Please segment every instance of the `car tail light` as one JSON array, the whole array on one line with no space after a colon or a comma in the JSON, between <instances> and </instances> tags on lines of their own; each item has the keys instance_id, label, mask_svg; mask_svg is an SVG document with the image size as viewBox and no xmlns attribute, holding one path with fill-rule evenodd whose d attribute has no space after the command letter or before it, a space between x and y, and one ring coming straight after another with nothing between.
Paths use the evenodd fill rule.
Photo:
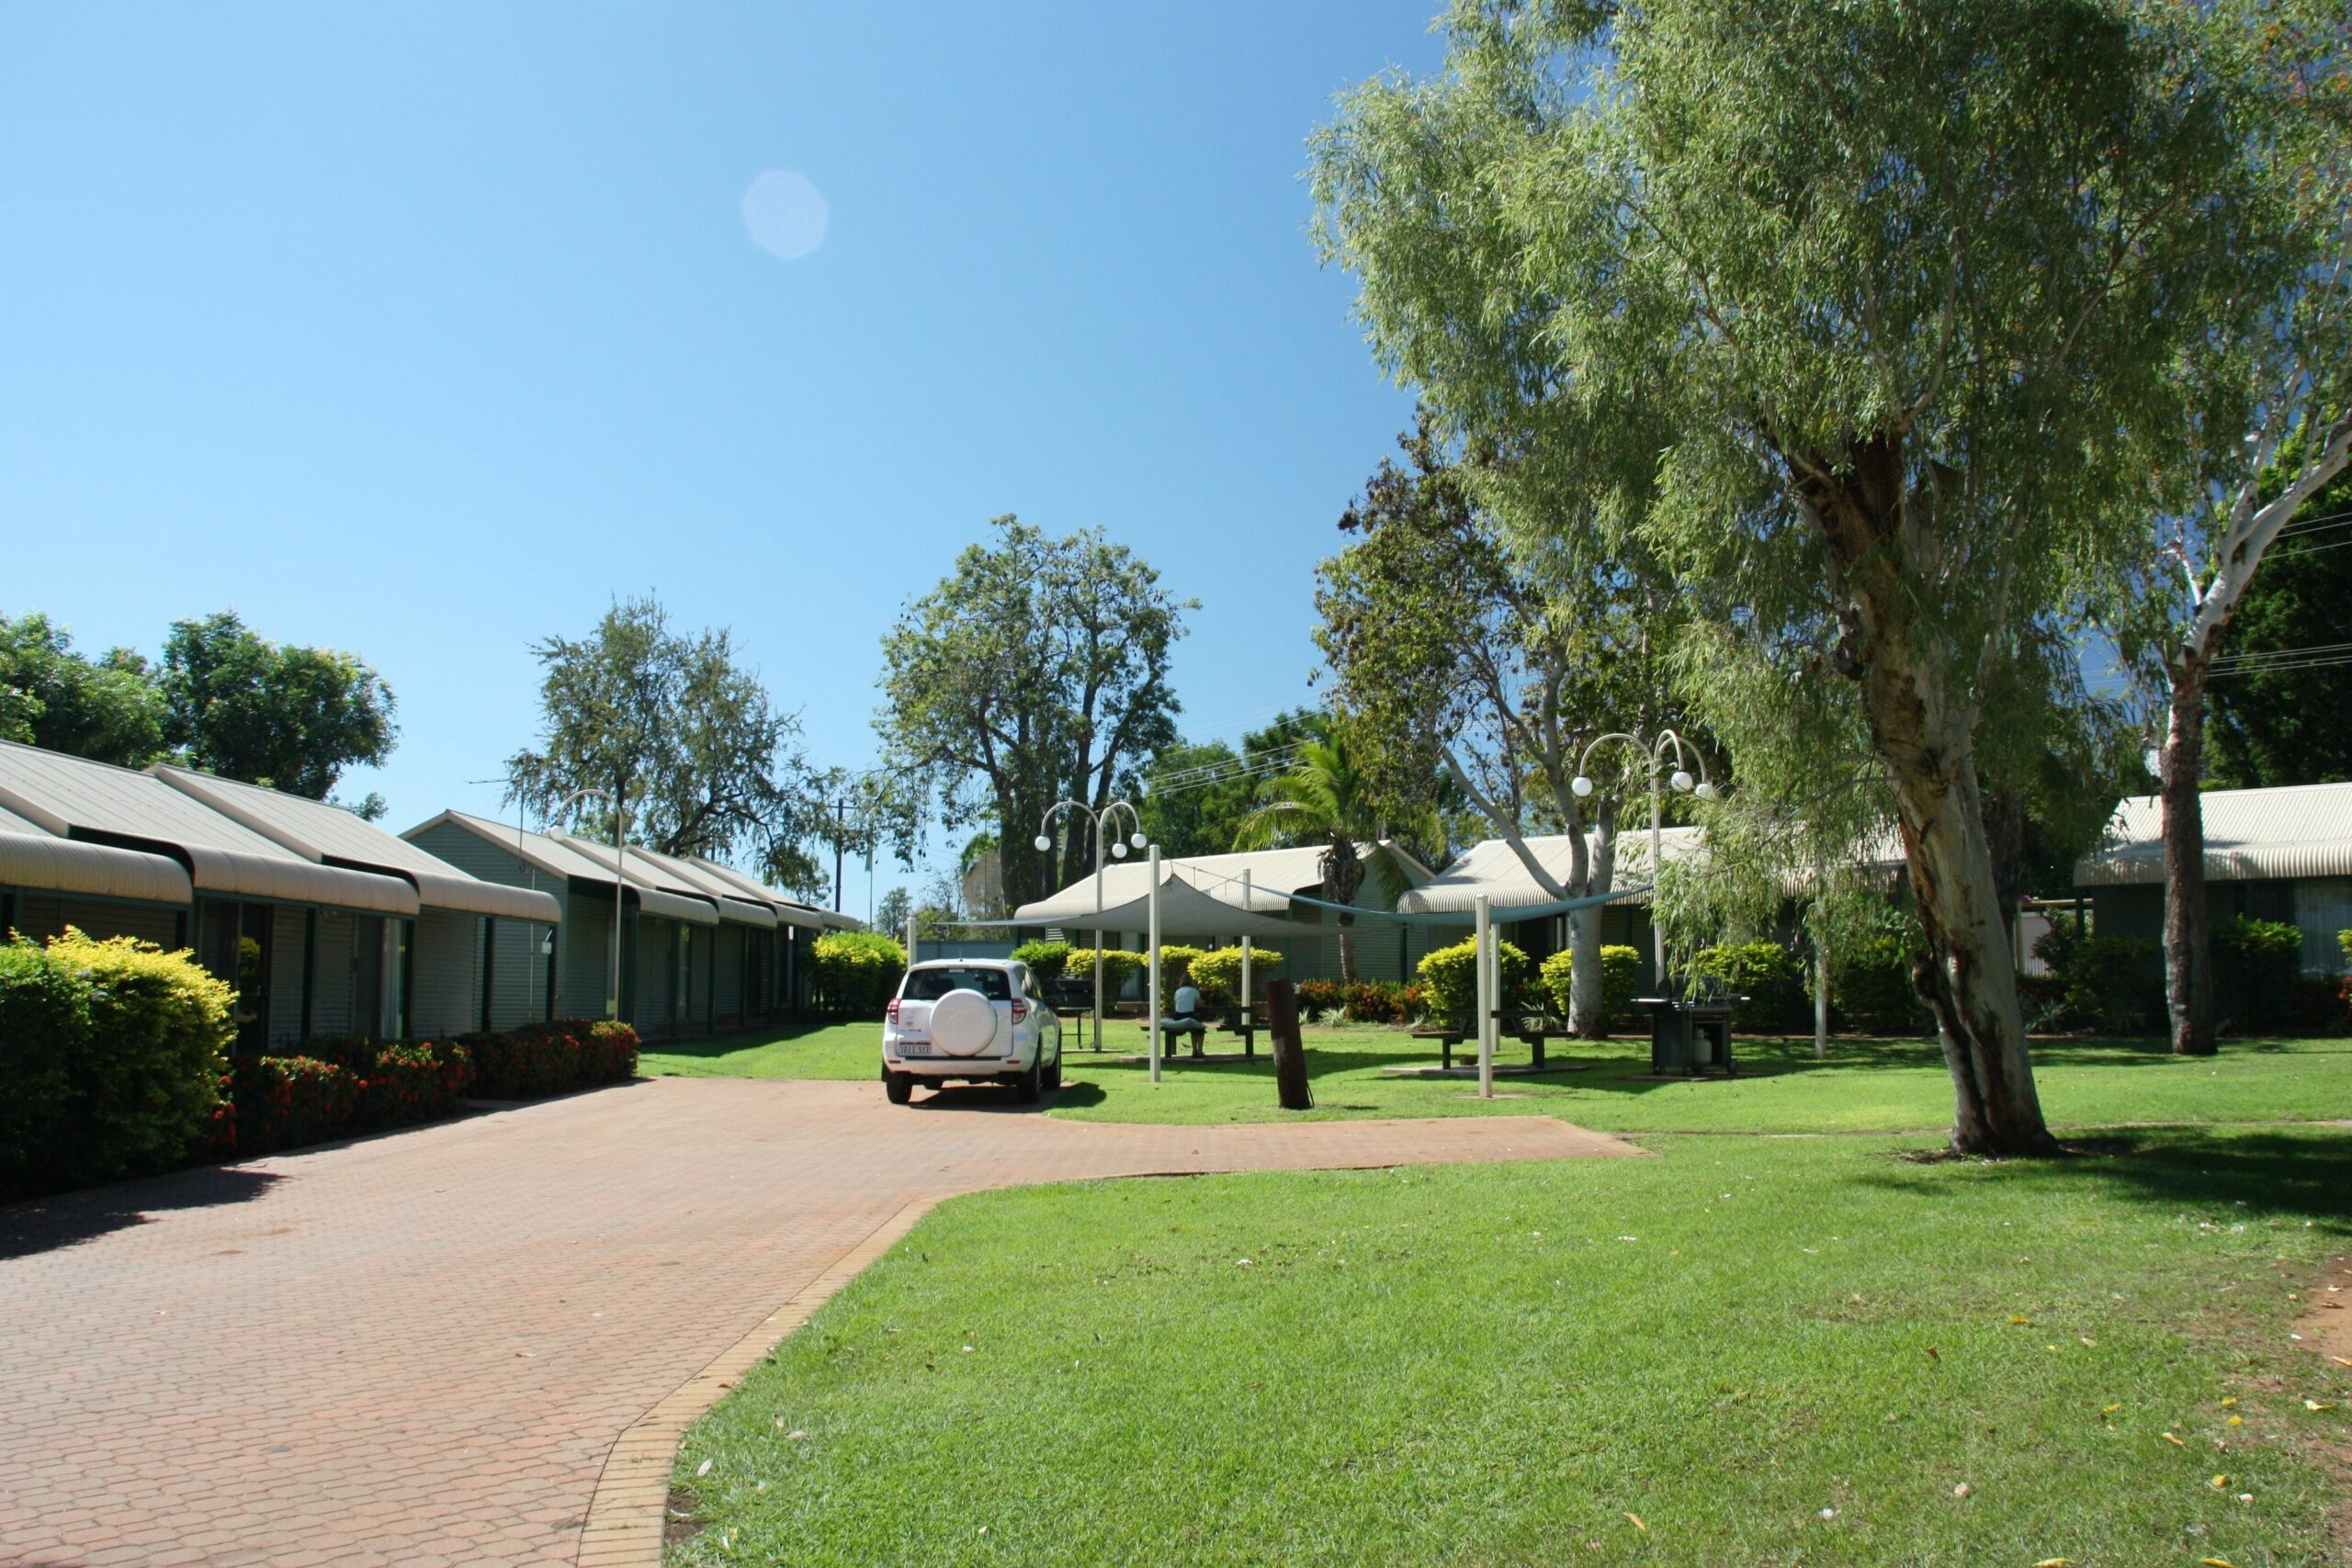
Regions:
<instances>
[{"instance_id":1,"label":"car tail light","mask_svg":"<svg viewBox=\"0 0 2352 1568\"><path fill-rule=\"evenodd\" d=\"M886 1009L886 1018L888 1021L895 1024L899 1017L899 998L892 998L888 1002Z\"/></svg>"},{"instance_id":2,"label":"car tail light","mask_svg":"<svg viewBox=\"0 0 2352 1568\"><path fill-rule=\"evenodd\" d=\"M1011 1016L1016 1023L1024 1020L1027 1016L1028 1005L1024 1000L1016 998L1011 1002Z\"/></svg>"}]
</instances>

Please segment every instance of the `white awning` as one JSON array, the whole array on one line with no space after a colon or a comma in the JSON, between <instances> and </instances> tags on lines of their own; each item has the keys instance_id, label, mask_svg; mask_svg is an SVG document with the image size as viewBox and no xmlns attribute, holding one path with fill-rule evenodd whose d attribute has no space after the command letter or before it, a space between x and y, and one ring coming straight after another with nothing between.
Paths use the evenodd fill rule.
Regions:
<instances>
[{"instance_id":1,"label":"white awning","mask_svg":"<svg viewBox=\"0 0 2352 1568\"><path fill-rule=\"evenodd\" d=\"M2260 789L2203 791L2199 801L2203 824L2205 875L2214 881L2290 880L2352 875L2352 782ZM2106 847L2077 861L2073 876L2075 886L2160 885L2164 882L2161 801L2152 795L2123 799L2108 827Z\"/></svg>"},{"instance_id":2,"label":"white awning","mask_svg":"<svg viewBox=\"0 0 2352 1568\"><path fill-rule=\"evenodd\" d=\"M0 828L0 885L46 892L187 906L194 893L187 873L177 862L157 854L62 839L40 831L23 832Z\"/></svg>"}]
</instances>

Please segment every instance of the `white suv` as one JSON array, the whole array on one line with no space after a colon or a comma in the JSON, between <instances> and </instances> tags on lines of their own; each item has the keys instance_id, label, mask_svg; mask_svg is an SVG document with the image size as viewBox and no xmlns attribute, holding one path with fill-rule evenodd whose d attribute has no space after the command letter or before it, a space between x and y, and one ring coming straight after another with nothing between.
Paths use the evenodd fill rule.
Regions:
<instances>
[{"instance_id":1,"label":"white suv","mask_svg":"<svg viewBox=\"0 0 2352 1568\"><path fill-rule=\"evenodd\" d=\"M935 1085L953 1079L1011 1084L1024 1103L1035 1103L1043 1093L1057 1090L1061 1082L1061 1032L1058 1019L1041 998L1028 965L1012 960L962 959L921 963L910 969L887 1010L882 1040L882 1076L890 1102L906 1105L919 1078Z\"/></svg>"}]
</instances>

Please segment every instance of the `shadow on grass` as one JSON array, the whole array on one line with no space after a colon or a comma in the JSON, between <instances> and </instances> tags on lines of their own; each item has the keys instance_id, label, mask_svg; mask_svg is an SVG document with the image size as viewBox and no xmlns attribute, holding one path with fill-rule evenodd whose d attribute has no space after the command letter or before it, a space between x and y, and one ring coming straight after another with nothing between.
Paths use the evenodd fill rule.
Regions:
<instances>
[{"instance_id":1,"label":"shadow on grass","mask_svg":"<svg viewBox=\"0 0 2352 1568\"><path fill-rule=\"evenodd\" d=\"M2163 1210L2244 1208L2248 1224L2277 1217L2311 1220L2335 1231L2352 1232L2352 1133L2315 1129L2308 1132L2164 1129L2086 1136L2077 1145L2098 1151L2059 1158L1944 1165L1943 1171L1965 1171L1970 1179L2078 1187L2086 1182L2109 1190L2120 1199ZM1858 1170L1846 1179L1886 1190L1939 1199L1965 1196L1965 1188L1951 1179L1898 1168Z\"/></svg>"},{"instance_id":2,"label":"shadow on grass","mask_svg":"<svg viewBox=\"0 0 2352 1568\"><path fill-rule=\"evenodd\" d=\"M644 1047L646 1054L708 1060L717 1059L742 1051L777 1044L787 1045L836 1031L842 1023L861 1021L834 1021L822 1022L786 1024L720 1035L649 1042Z\"/></svg>"},{"instance_id":3,"label":"shadow on grass","mask_svg":"<svg viewBox=\"0 0 2352 1568\"><path fill-rule=\"evenodd\" d=\"M143 1224L160 1213L245 1201L261 1196L283 1178L277 1174L214 1166L0 1206L0 1259L21 1258L90 1241L113 1232Z\"/></svg>"}]
</instances>

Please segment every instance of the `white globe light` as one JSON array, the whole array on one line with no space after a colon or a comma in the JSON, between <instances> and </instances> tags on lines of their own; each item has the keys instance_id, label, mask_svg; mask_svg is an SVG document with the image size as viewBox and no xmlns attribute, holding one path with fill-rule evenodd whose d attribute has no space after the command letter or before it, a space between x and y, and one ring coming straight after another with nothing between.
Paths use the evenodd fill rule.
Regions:
<instances>
[{"instance_id":1,"label":"white globe light","mask_svg":"<svg viewBox=\"0 0 2352 1568\"><path fill-rule=\"evenodd\" d=\"M1689 793L1693 787L1692 775L1685 770L1678 769L1670 775L1669 782L1672 788L1679 793Z\"/></svg>"},{"instance_id":2,"label":"white globe light","mask_svg":"<svg viewBox=\"0 0 2352 1568\"><path fill-rule=\"evenodd\" d=\"M1114 858L1120 859L1125 858L1129 852L1127 847L1125 843L1114 842L1110 848Z\"/></svg>"},{"instance_id":3,"label":"white globe light","mask_svg":"<svg viewBox=\"0 0 2352 1568\"><path fill-rule=\"evenodd\" d=\"M1696 786L1695 793L1699 798L1711 800L1717 797L1717 789L1711 782L1702 780Z\"/></svg>"},{"instance_id":4,"label":"white globe light","mask_svg":"<svg viewBox=\"0 0 2352 1568\"><path fill-rule=\"evenodd\" d=\"M1049 852L1052 846L1052 840L1047 835L1040 834L1034 840L1035 848L1041 852Z\"/></svg>"},{"instance_id":5,"label":"white globe light","mask_svg":"<svg viewBox=\"0 0 2352 1568\"><path fill-rule=\"evenodd\" d=\"M1130 841L1133 848L1137 851L1142 851L1148 848L1149 841L1147 835L1139 831L1132 835Z\"/></svg>"},{"instance_id":6,"label":"white globe light","mask_svg":"<svg viewBox=\"0 0 2352 1568\"><path fill-rule=\"evenodd\" d=\"M1572 780L1571 784L1572 793L1578 798L1585 798L1591 795L1595 787L1592 780L1586 776L1578 775Z\"/></svg>"}]
</instances>

